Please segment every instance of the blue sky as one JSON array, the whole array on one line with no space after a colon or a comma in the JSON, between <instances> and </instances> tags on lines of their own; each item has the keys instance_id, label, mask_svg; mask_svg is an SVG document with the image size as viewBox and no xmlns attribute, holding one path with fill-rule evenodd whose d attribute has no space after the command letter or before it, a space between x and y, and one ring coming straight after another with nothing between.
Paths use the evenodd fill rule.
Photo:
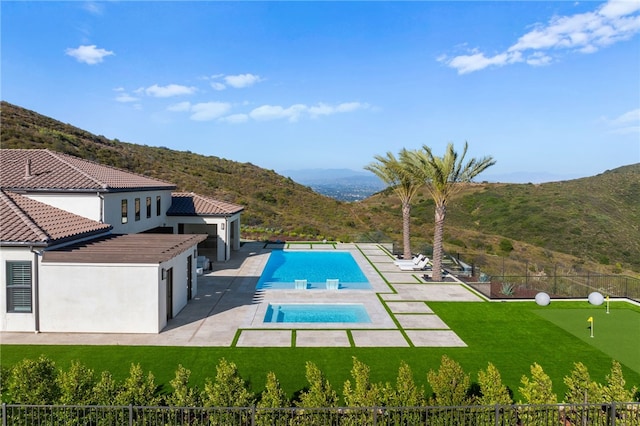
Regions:
<instances>
[{"instance_id":1,"label":"blue sky","mask_svg":"<svg viewBox=\"0 0 640 426\"><path fill-rule=\"evenodd\" d=\"M469 142L469 157L493 156L498 163L482 175L529 179L540 174L567 178L589 176L624 165L640 162L640 0L600 2L549 1L299 2L156 2L148 1L94 2L5 1L1 2L1 99L90 131L126 142L165 147L246 162L277 171L313 168L348 168L360 170L377 155L427 145L440 154L449 141L460 147Z\"/></svg>"}]
</instances>

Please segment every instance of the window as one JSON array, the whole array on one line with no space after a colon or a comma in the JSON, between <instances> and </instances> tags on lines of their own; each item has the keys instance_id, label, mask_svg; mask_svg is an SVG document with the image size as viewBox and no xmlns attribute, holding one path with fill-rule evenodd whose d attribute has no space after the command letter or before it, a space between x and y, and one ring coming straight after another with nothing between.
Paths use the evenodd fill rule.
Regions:
<instances>
[{"instance_id":1,"label":"window","mask_svg":"<svg viewBox=\"0 0 640 426\"><path fill-rule=\"evenodd\" d=\"M151 209L152 211L151 202L151 197L146 197L146 216L147 218L151 218Z\"/></svg>"},{"instance_id":2,"label":"window","mask_svg":"<svg viewBox=\"0 0 640 426\"><path fill-rule=\"evenodd\" d=\"M140 198L135 198L135 221L139 221L141 217L141 209Z\"/></svg>"},{"instance_id":3,"label":"window","mask_svg":"<svg viewBox=\"0 0 640 426\"><path fill-rule=\"evenodd\" d=\"M14 313L28 313L32 312L32 284L31 280L32 274L31 261L9 261L6 263L7 277L7 312Z\"/></svg>"},{"instance_id":4,"label":"window","mask_svg":"<svg viewBox=\"0 0 640 426\"><path fill-rule=\"evenodd\" d=\"M126 224L128 221L128 204L127 199L123 199L121 202L121 223Z\"/></svg>"},{"instance_id":5,"label":"window","mask_svg":"<svg viewBox=\"0 0 640 426\"><path fill-rule=\"evenodd\" d=\"M161 196L157 196L156 199L156 215L159 216L161 215Z\"/></svg>"}]
</instances>

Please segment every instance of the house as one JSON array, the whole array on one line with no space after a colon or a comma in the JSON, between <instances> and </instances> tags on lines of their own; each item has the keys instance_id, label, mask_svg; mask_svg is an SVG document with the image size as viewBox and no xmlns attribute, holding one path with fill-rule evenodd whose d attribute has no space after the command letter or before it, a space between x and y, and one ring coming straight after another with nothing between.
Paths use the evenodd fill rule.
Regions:
<instances>
[{"instance_id":1,"label":"house","mask_svg":"<svg viewBox=\"0 0 640 426\"><path fill-rule=\"evenodd\" d=\"M0 154L0 275L3 283L0 292L0 331L133 333L159 333L197 292L197 259L199 254L208 254L214 261L225 262L240 245L240 217L244 207L191 193L175 192L176 185L49 150L1 149Z\"/></svg>"}]
</instances>

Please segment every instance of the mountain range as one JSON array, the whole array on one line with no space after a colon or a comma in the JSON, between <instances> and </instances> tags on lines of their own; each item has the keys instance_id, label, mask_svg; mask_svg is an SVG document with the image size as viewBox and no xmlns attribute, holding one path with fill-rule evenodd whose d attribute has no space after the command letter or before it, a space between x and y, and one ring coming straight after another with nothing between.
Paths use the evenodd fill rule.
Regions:
<instances>
[{"instance_id":1,"label":"mountain range","mask_svg":"<svg viewBox=\"0 0 640 426\"><path fill-rule=\"evenodd\" d=\"M280 173L227 159L109 139L3 101L0 106L1 122L0 143L2 148L47 148L174 183L181 190L192 191L245 206L241 231L244 238L262 240L270 239L363 241L392 243L396 252L401 250L402 233L401 206L398 198L369 172L345 170L284 171ZM445 250L488 271L521 273L560 269L571 273L587 270L605 273L623 273L640 277L640 162L606 171L596 176L545 183L491 183L487 181L466 185L462 192L449 203L444 240ZM414 199L411 212L411 242L413 251L429 252L433 234L434 204L428 193L422 190ZM349 203L324 195L310 187L327 184L341 186L344 182L368 187L372 194Z\"/></svg>"}]
</instances>

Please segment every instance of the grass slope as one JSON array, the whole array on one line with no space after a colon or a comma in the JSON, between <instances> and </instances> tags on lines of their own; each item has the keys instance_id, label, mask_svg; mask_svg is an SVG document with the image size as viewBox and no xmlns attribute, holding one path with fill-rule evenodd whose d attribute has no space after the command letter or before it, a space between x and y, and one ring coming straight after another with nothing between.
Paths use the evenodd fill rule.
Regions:
<instances>
[{"instance_id":1,"label":"grass slope","mask_svg":"<svg viewBox=\"0 0 640 426\"><path fill-rule=\"evenodd\" d=\"M306 386L304 375L306 361L313 361L323 371L334 388L341 394L344 382L349 379L353 355L371 367L371 379L375 382L395 382L399 365L402 359L411 366L416 380L428 389L426 378L428 370L437 370L443 353L459 362L475 382L478 370L486 368L491 361L499 370L505 383L514 391L516 400L521 399L518 390L523 375L530 376L530 366L537 361L553 381L554 389L561 399L566 389L562 377L569 375L575 362L582 362L588 367L593 380L603 383L610 370L612 358L621 361L628 386L640 384L640 371L635 364L623 361L594 345L592 341L581 338L545 319L539 313L548 311L532 302L490 303L460 303L438 302L428 304L469 346L465 348L226 348L95 346L35 346L5 345L1 347L2 365L9 366L24 358L35 358L41 354L49 355L60 368L67 369L72 360L79 360L97 371L108 370L121 380L126 377L131 363L140 363L145 371L152 371L159 382L167 388L177 366L181 364L192 371L192 382L202 388L206 378L215 378L215 366L222 357L237 364L241 376L248 381L254 393L263 390L267 371L274 371L286 392L291 396ZM577 316L584 323L585 302L566 302L558 305L571 315ZM633 314L640 315L640 307L620 303L619 311L627 310Z\"/></svg>"}]
</instances>

